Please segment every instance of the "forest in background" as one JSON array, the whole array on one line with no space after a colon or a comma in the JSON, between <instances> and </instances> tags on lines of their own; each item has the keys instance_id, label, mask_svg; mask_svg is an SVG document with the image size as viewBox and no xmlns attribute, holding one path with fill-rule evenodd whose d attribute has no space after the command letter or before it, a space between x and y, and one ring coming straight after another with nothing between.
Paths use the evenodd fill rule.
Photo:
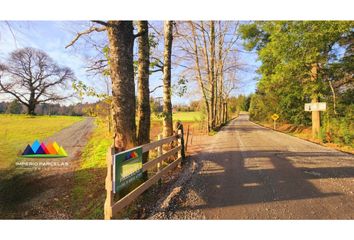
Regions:
<instances>
[{"instance_id":1,"label":"forest in background","mask_svg":"<svg viewBox=\"0 0 354 240\"><path fill-rule=\"evenodd\" d=\"M255 121L266 122L272 121L270 116L275 113L280 115L280 122L293 124L297 126L311 126L311 113L304 111L304 104L312 102L327 102L327 111L321 112L321 129L318 136L321 141L326 142L342 143L353 146L354 134L354 84L353 80L354 68L354 39L353 22L349 21L272 21L268 22L255 22L251 24L241 26L240 31L246 48L250 51L256 51L262 64L258 70L260 78L257 84L256 92L252 96L250 106L250 118Z\"/></svg>"}]
</instances>

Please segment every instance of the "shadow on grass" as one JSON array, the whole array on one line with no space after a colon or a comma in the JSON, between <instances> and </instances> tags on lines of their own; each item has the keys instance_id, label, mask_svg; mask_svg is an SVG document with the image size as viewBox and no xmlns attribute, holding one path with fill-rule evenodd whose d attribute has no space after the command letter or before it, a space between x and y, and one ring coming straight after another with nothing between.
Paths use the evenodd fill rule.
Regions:
<instances>
[{"instance_id":1,"label":"shadow on grass","mask_svg":"<svg viewBox=\"0 0 354 240\"><path fill-rule=\"evenodd\" d=\"M78 170L73 172L59 173L53 173L47 176L42 176L36 171L19 173L13 172L6 177L5 178L2 170L0 173L2 177L0 180L0 219L104 219L104 203L106 195L105 184L106 168L88 168ZM161 186L155 184L122 212L116 216L116 219L137 219L146 218L152 210L153 205L166 190L169 187L167 183ZM143 182L140 180L125 188L120 192L119 197L121 198ZM119 201L118 193L114 201Z\"/></svg>"},{"instance_id":2,"label":"shadow on grass","mask_svg":"<svg viewBox=\"0 0 354 240\"><path fill-rule=\"evenodd\" d=\"M63 218L76 219L103 219L103 208L105 193L104 184L104 180L106 172L105 168L90 169L79 170L74 172L56 173L54 172L47 176L41 176L39 172L10 173L6 178L1 170L0 174L3 176L0 180L0 219L59 219Z\"/></svg>"}]
</instances>

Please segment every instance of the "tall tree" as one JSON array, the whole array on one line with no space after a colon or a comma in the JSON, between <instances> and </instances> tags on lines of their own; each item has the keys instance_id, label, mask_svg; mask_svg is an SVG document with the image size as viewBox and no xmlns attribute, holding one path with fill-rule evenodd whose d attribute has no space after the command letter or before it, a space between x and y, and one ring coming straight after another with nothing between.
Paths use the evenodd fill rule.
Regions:
<instances>
[{"instance_id":1,"label":"tall tree","mask_svg":"<svg viewBox=\"0 0 354 240\"><path fill-rule=\"evenodd\" d=\"M172 114L171 91L171 58L172 52L173 30L173 21L164 21L164 54L163 77L163 136L166 137L173 135L173 123Z\"/></svg>"},{"instance_id":2,"label":"tall tree","mask_svg":"<svg viewBox=\"0 0 354 240\"><path fill-rule=\"evenodd\" d=\"M238 61L236 43L239 37L237 32L238 22L227 22L223 23L220 21L216 27L215 21L210 21L206 23L202 21L198 22L189 21L187 24L179 24L178 32L181 40L177 42L178 46L183 52L181 59L185 62L183 67L191 74L190 78L196 79L200 89L205 106L209 131L223 123L225 119L224 115L227 98L237 85L238 80L235 74L241 67Z\"/></svg>"},{"instance_id":3,"label":"tall tree","mask_svg":"<svg viewBox=\"0 0 354 240\"><path fill-rule=\"evenodd\" d=\"M205 66L207 78L208 80L209 90L208 88L209 101L208 101L210 112L209 110L208 123L208 131L209 131L214 128L213 127L214 104L214 93L215 95L214 88L213 77L212 77L210 65L210 58L208 50L208 41L207 36L208 32L204 25L203 21L201 21L200 26L200 30L202 35L203 43L203 49L202 54L203 52Z\"/></svg>"},{"instance_id":4,"label":"tall tree","mask_svg":"<svg viewBox=\"0 0 354 240\"><path fill-rule=\"evenodd\" d=\"M0 92L11 95L12 96L27 107L28 114L35 115L35 108L39 103L52 102L56 102L68 98L69 96L64 96L63 90L69 81L74 80L75 77L73 71L67 67L61 67L52 60L44 51L30 47L16 50L11 53L6 63L0 65Z\"/></svg>"},{"instance_id":5,"label":"tall tree","mask_svg":"<svg viewBox=\"0 0 354 240\"><path fill-rule=\"evenodd\" d=\"M149 80L149 68L150 62L149 58L150 50L149 42L148 21L138 21L138 31L141 35L138 40L138 114L138 144L144 144L150 141L150 103Z\"/></svg>"},{"instance_id":6,"label":"tall tree","mask_svg":"<svg viewBox=\"0 0 354 240\"><path fill-rule=\"evenodd\" d=\"M210 128L210 108L207 89L203 81L199 53L199 47L197 41L197 36L195 24L191 21L189 23L191 27L192 39L192 43L194 44L189 44L192 46L193 60L195 64L194 70L195 74L197 80L202 93L206 110L207 117L208 133L211 129Z\"/></svg>"},{"instance_id":7,"label":"tall tree","mask_svg":"<svg viewBox=\"0 0 354 240\"><path fill-rule=\"evenodd\" d=\"M340 77L351 75L349 70L342 63L346 62L344 57L336 52L336 49L339 45L342 50L348 51L347 44L341 46L341 41L353 35L353 22L345 21L282 21L272 22L256 22L252 24L243 25L240 30L245 41L245 45L247 49L257 51L262 64L258 71L262 75L257 87L257 93L252 97L251 104L251 113L260 120L264 120L276 111L280 114L283 120L298 124L305 124L309 123L309 115L303 111L303 104L311 101L316 102L319 100L327 102L329 107L328 113L333 107L334 103L329 96L339 90L334 88L336 86L342 86L350 82ZM337 75L333 73L339 69L343 70L347 73ZM314 128L314 133L319 131L318 126ZM315 118L319 117L318 113Z\"/></svg>"},{"instance_id":8,"label":"tall tree","mask_svg":"<svg viewBox=\"0 0 354 240\"><path fill-rule=\"evenodd\" d=\"M212 118L212 128L216 128L216 122L217 108L216 104L217 100L217 82L215 76L215 42L216 38L215 31L215 25L214 21L210 21L210 54L211 58L210 63L210 80L211 90Z\"/></svg>"},{"instance_id":9,"label":"tall tree","mask_svg":"<svg viewBox=\"0 0 354 240\"><path fill-rule=\"evenodd\" d=\"M114 144L117 150L124 150L132 147L136 145L136 134L135 111L136 107L134 74L133 57L134 34L133 29L133 21L108 21L106 25L107 29L109 44L109 66L112 85L112 113L114 133Z\"/></svg>"},{"instance_id":10,"label":"tall tree","mask_svg":"<svg viewBox=\"0 0 354 240\"><path fill-rule=\"evenodd\" d=\"M138 119L138 129L137 136L138 144L141 145L150 142L150 117L151 113L150 106L150 96L149 83L150 49L149 41L148 22L146 21L138 21L137 25L140 36L138 39L138 107L137 111ZM143 163L147 162L149 157L149 152L145 152L142 157ZM144 171L143 175L143 179L148 180L148 173Z\"/></svg>"},{"instance_id":11,"label":"tall tree","mask_svg":"<svg viewBox=\"0 0 354 240\"><path fill-rule=\"evenodd\" d=\"M134 34L133 21L108 21L94 20L90 28L84 31L77 33L77 35L66 47L72 46L81 36L90 34L94 32L106 32L108 36L108 47L104 47L99 59L95 59L89 69L102 74L110 76L112 83L112 114L114 133L114 145L117 151L121 151L139 144L149 141L150 117L149 88L149 44L148 25L147 21L138 21L138 33ZM139 36L138 82L138 132L135 120L136 112L135 86L134 79L134 67L133 54L134 40Z\"/></svg>"},{"instance_id":12,"label":"tall tree","mask_svg":"<svg viewBox=\"0 0 354 240\"><path fill-rule=\"evenodd\" d=\"M223 124L224 120L222 116L224 111L223 85L224 85L223 79L224 73L224 66L223 62L224 52L223 53L224 45L224 34L225 34L222 29L221 21L219 21L218 24L219 35L218 38L218 52L217 67L216 78L217 84L219 87L216 91L217 98L216 104L218 104L219 113L217 117L217 124Z\"/></svg>"}]
</instances>

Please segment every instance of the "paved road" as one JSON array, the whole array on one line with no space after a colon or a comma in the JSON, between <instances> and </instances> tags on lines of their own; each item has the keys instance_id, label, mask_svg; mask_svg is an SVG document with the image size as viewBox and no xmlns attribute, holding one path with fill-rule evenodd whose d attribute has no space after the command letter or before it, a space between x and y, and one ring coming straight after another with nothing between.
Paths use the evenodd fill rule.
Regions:
<instances>
[{"instance_id":1,"label":"paved road","mask_svg":"<svg viewBox=\"0 0 354 240\"><path fill-rule=\"evenodd\" d=\"M198 155L198 161L200 169L183 191L184 196L180 196L172 213L168 218L196 218L219 219L354 219L354 159L353 155L340 152L256 125L248 120L248 115L242 115L237 119L233 121L213 138L209 143Z\"/></svg>"}]
</instances>

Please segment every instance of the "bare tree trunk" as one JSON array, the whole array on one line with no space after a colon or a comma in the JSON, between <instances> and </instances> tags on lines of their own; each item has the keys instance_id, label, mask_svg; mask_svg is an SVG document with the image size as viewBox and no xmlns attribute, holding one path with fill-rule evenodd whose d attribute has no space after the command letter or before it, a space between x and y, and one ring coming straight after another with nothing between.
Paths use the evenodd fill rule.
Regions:
<instances>
[{"instance_id":1,"label":"bare tree trunk","mask_svg":"<svg viewBox=\"0 0 354 240\"><path fill-rule=\"evenodd\" d=\"M171 60L172 48L173 34L172 36L173 30L173 21L165 21L164 26L164 54L163 77L163 103L164 101L163 108L164 115L163 124L163 136L166 137L173 135L173 123L172 114L171 91Z\"/></svg>"},{"instance_id":2,"label":"bare tree trunk","mask_svg":"<svg viewBox=\"0 0 354 240\"><path fill-rule=\"evenodd\" d=\"M212 128L215 128L216 126L216 110L217 112L216 105L216 93L215 95L217 88L215 78L215 30L214 21L210 21L210 53L211 57L210 62L210 72L211 88L212 96L211 94L212 114Z\"/></svg>"},{"instance_id":3,"label":"bare tree trunk","mask_svg":"<svg viewBox=\"0 0 354 240\"><path fill-rule=\"evenodd\" d=\"M199 60L199 55L197 43L196 36L195 26L194 26L193 22L190 22L191 28L192 28L193 44L195 59L195 69L198 82L200 86L202 92L205 105L207 113L208 123L208 133L210 130L209 120L210 114L209 103L207 98L206 89L203 82L200 65Z\"/></svg>"},{"instance_id":4,"label":"bare tree trunk","mask_svg":"<svg viewBox=\"0 0 354 240\"><path fill-rule=\"evenodd\" d=\"M141 145L150 142L150 104L149 78L149 69L150 61L149 57L150 51L148 29L148 21L138 21L138 33L141 34L138 40L138 114L138 137L137 135L138 144ZM145 163L149 160L149 152L145 152L142 157L142 162ZM143 179L148 180L148 174L146 170L143 174Z\"/></svg>"},{"instance_id":5,"label":"bare tree trunk","mask_svg":"<svg viewBox=\"0 0 354 240\"><path fill-rule=\"evenodd\" d=\"M222 110L223 108L222 113L223 111L222 115L223 123L226 123L228 120L228 108L227 99L224 99L223 105Z\"/></svg>"},{"instance_id":6,"label":"bare tree trunk","mask_svg":"<svg viewBox=\"0 0 354 240\"><path fill-rule=\"evenodd\" d=\"M212 83L212 79L211 77L209 60L208 47L206 38L205 34L206 30L204 27L203 21L201 21L201 28L204 46L203 47L203 51L204 59L206 66L207 75L209 79L209 84L210 90L209 88L210 96L209 106L208 123L208 133L213 128L212 121L213 119L214 107L213 103L214 99L214 91Z\"/></svg>"},{"instance_id":7,"label":"bare tree trunk","mask_svg":"<svg viewBox=\"0 0 354 240\"><path fill-rule=\"evenodd\" d=\"M148 21L138 21L138 32L142 33L138 40L138 138L138 144L144 144L150 141L150 108L149 75L149 67L150 63L149 58L150 46L149 48Z\"/></svg>"},{"instance_id":8,"label":"bare tree trunk","mask_svg":"<svg viewBox=\"0 0 354 240\"><path fill-rule=\"evenodd\" d=\"M227 122L229 118L228 113L228 104L226 99L225 106L225 122Z\"/></svg>"},{"instance_id":9,"label":"bare tree trunk","mask_svg":"<svg viewBox=\"0 0 354 240\"><path fill-rule=\"evenodd\" d=\"M337 115L336 106L336 95L335 90L331 81L329 79L328 83L329 81L329 85L331 89L333 101L333 106L334 114Z\"/></svg>"},{"instance_id":10,"label":"bare tree trunk","mask_svg":"<svg viewBox=\"0 0 354 240\"><path fill-rule=\"evenodd\" d=\"M109 44L109 52L110 74L112 82L112 112L114 132L114 145L117 151L121 151L132 147L136 145L136 134L135 111L136 104L135 99L135 86L134 79L133 56L133 48L134 42L133 25L132 21L108 21L107 29Z\"/></svg>"},{"instance_id":11,"label":"bare tree trunk","mask_svg":"<svg viewBox=\"0 0 354 240\"><path fill-rule=\"evenodd\" d=\"M36 103L34 97L34 92L35 91L31 92L29 101L27 106L28 114L31 115L35 115L35 111Z\"/></svg>"},{"instance_id":12,"label":"bare tree trunk","mask_svg":"<svg viewBox=\"0 0 354 240\"><path fill-rule=\"evenodd\" d=\"M224 124L223 116L223 69L223 49L224 37L222 32L221 21L219 21L219 30L218 49L218 72L216 81L219 81L218 85L219 89L216 91L219 91L218 97L219 99L219 107L218 105L219 111L219 124Z\"/></svg>"}]
</instances>

